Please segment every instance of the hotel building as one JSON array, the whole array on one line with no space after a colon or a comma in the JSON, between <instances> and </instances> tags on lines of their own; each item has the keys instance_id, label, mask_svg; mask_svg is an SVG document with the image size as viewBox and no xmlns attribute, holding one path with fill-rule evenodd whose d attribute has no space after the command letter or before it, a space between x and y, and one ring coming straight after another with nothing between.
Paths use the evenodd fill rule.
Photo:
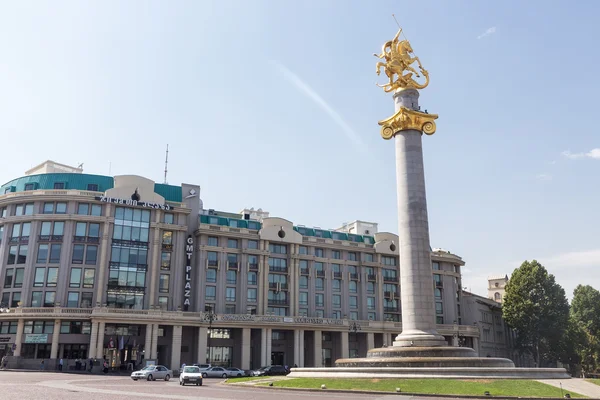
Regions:
<instances>
[{"instance_id":1,"label":"hotel building","mask_svg":"<svg viewBox=\"0 0 600 400\"><path fill-rule=\"evenodd\" d=\"M106 176L84 174L81 169L47 161L0 187L0 288L4 312L0 314L0 355L8 353L11 367L37 366L42 358L52 365L58 359L107 359L114 368L135 368L150 360L176 369L181 365L202 362L252 369L271 364L307 366L332 366L337 358L365 356L367 349L389 345L401 330L401 316L397 235L378 231L376 223L356 221L331 230L301 226L261 210L246 209L234 214L204 208L200 196L200 186L191 184L166 185L136 175ZM431 251L438 331L452 344L478 348L479 327L463 324L461 276L462 258L443 250Z\"/></svg>"}]
</instances>

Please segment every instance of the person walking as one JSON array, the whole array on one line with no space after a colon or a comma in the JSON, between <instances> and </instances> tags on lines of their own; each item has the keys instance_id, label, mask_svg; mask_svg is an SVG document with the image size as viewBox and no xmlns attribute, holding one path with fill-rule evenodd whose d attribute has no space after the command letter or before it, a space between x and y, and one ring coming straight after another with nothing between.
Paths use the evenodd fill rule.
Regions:
<instances>
[{"instance_id":1,"label":"person walking","mask_svg":"<svg viewBox=\"0 0 600 400\"><path fill-rule=\"evenodd\" d=\"M6 355L2 357L1 364L1 368L2 370L6 369L7 360L7 356Z\"/></svg>"},{"instance_id":2,"label":"person walking","mask_svg":"<svg viewBox=\"0 0 600 400\"><path fill-rule=\"evenodd\" d=\"M40 365L40 370L44 370L44 361L42 358Z\"/></svg>"},{"instance_id":3,"label":"person walking","mask_svg":"<svg viewBox=\"0 0 600 400\"><path fill-rule=\"evenodd\" d=\"M62 358L59 360L59 364L58 366L59 372L62 372L63 368L63 364L64 362Z\"/></svg>"},{"instance_id":4,"label":"person walking","mask_svg":"<svg viewBox=\"0 0 600 400\"><path fill-rule=\"evenodd\" d=\"M89 360L89 371L91 374L93 367L93 360L91 357Z\"/></svg>"}]
</instances>

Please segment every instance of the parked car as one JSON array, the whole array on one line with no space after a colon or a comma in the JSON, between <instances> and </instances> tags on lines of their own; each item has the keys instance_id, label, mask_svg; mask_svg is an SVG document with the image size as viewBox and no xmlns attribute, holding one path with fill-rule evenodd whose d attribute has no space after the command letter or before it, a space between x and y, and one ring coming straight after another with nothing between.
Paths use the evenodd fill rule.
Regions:
<instances>
[{"instance_id":1,"label":"parked car","mask_svg":"<svg viewBox=\"0 0 600 400\"><path fill-rule=\"evenodd\" d=\"M202 386L203 380L202 373L198 367L194 366L185 366L183 370L179 377L179 385L184 386L187 384L194 384L198 386Z\"/></svg>"},{"instance_id":2,"label":"parked car","mask_svg":"<svg viewBox=\"0 0 600 400\"><path fill-rule=\"evenodd\" d=\"M255 371L253 371L253 375L256 376L267 376L282 375L286 375L290 372L283 366L279 365L271 365L273 366L268 366L262 367L259 369Z\"/></svg>"},{"instance_id":3,"label":"parked car","mask_svg":"<svg viewBox=\"0 0 600 400\"><path fill-rule=\"evenodd\" d=\"M164 366L160 365L150 365L138 371L136 371L131 374L131 378L135 381L139 379L145 379L149 381L153 381L157 379L164 379L165 381L169 381L170 377L173 376L173 372Z\"/></svg>"},{"instance_id":4,"label":"parked car","mask_svg":"<svg viewBox=\"0 0 600 400\"><path fill-rule=\"evenodd\" d=\"M246 372L243 370L238 368L230 367L225 369L229 377L241 377L246 375Z\"/></svg>"},{"instance_id":5,"label":"parked car","mask_svg":"<svg viewBox=\"0 0 600 400\"><path fill-rule=\"evenodd\" d=\"M201 371L204 378L211 377L217 377L226 378L229 376L228 372L225 368L221 367L212 367L205 370Z\"/></svg>"},{"instance_id":6,"label":"parked car","mask_svg":"<svg viewBox=\"0 0 600 400\"><path fill-rule=\"evenodd\" d=\"M206 370L212 367L212 365L210 364L193 364L193 366L195 366L199 368L202 371Z\"/></svg>"}]
</instances>

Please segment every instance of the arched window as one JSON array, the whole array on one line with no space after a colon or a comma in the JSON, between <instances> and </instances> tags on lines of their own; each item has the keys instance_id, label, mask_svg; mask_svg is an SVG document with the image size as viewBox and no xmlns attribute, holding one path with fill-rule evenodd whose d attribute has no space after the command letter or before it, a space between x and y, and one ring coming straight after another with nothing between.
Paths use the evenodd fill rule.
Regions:
<instances>
[{"instance_id":1,"label":"arched window","mask_svg":"<svg viewBox=\"0 0 600 400\"><path fill-rule=\"evenodd\" d=\"M501 300L501 296L500 293L496 292L494 295L494 297L495 301L499 301Z\"/></svg>"}]
</instances>

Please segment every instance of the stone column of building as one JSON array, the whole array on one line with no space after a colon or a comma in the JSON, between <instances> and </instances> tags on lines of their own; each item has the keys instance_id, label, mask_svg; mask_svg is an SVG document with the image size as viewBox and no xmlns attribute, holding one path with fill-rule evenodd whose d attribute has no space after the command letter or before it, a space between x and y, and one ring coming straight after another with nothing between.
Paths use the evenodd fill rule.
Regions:
<instances>
[{"instance_id":1,"label":"stone column of building","mask_svg":"<svg viewBox=\"0 0 600 400\"><path fill-rule=\"evenodd\" d=\"M295 328L294 333L294 345L293 362L292 364L300 365L300 353L302 350L300 342L300 330Z\"/></svg>"},{"instance_id":2,"label":"stone column of building","mask_svg":"<svg viewBox=\"0 0 600 400\"><path fill-rule=\"evenodd\" d=\"M266 360L267 364L264 365L271 365L272 342L272 329L268 327L267 331L266 340Z\"/></svg>"},{"instance_id":3,"label":"stone column of building","mask_svg":"<svg viewBox=\"0 0 600 400\"><path fill-rule=\"evenodd\" d=\"M313 348L314 354L314 367L322 367L323 365L322 346L322 331L318 330L320 331L315 330L314 333L314 344Z\"/></svg>"},{"instance_id":4,"label":"stone column of building","mask_svg":"<svg viewBox=\"0 0 600 400\"><path fill-rule=\"evenodd\" d=\"M162 242L162 238L160 234L160 230L157 226L152 229L152 249L150 262L148 264L148 269L147 271L151 274L149 292L149 298L148 303L151 309L157 304L156 291L157 291L159 271L160 271L160 250ZM157 210L157 215L159 214Z\"/></svg>"},{"instance_id":5,"label":"stone column of building","mask_svg":"<svg viewBox=\"0 0 600 400\"><path fill-rule=\"evenodd\" d=\"M171 369L175 371L180 368L181 353L182 331L182 325L174 325L173 328L172 340L171 353Z\"/></svg>"},{"instance_id":6,"label":"stone column of building","mask_svg":"<svg viewBox=\"0 0 600 400\"><path fill-rule=\"evenodd\" d=\"M199 327L198 330L197 356L198 363L205 363L207 358L207 350L208 328L204 327Z\"/></svg>"},{"instance_id":7,"label":"stone column of building","mask_svg":"<svg viewBox=\"0 0 600 400\"><path fill-rule=\"evenodd\" d=\"M250 364L251 342L251 328L242 328L241 359L241 364L240 368L244 370L250 370Z\"/></svg>"},{"instance_id":8,"label":"stone column of building","mask_svg":"<svg viewBox=\"0 0 600 400\"><path fill-rule=\"evenodd\" d=\"M50 357L52 359L56 359L58 355L59 343L60 327L61 321L57 319L57 320L54 321L54 328L52 336L51 348Z\"/></svg>"},{"instance_id":9,"label":"stone column of building","mask_svg":"<svg viewBox=\"0 0 600 400\"><path fill-rule=\"evenodd\" d=\"M300 360L298 364L299 367L304 367L305 365L305 359L304 334L304 330L300 329L299 332L299 358Z\"/></svg>"},{"instance_id":10,"label":"stone column of building","mask_svg":"<svg viewBox=\"0 0 600 400\"><path fill-rule=\"evenodd\" d=\"M96 358L96 354L98 339L98 322L92 321L91 324L91 328L90 341L88 353L88 358L92 358L90 359Z\"/></svg>"},{"instance_id":11,"label":"stone column of building","mask_svg":"<svg viewBox=\"0 0 600 400\"><path fill-rule=\"evenodd\" d=\"M144 347L144 358L146 359L151 358L152 338L152 329L153 325L151 324L146 324L145 338Z\"/></svg>"},{"instance_id":12,"label":"stone column of building","mask_svg":"<svg viewBox=\"0 0 600 400\"><path fill-rule=\"evenodd\" d=\"M434 291L432 279L431 257L422 146L422 132L415 129L406 129L395 133L398 222L398 229L400 260L402 319L403 317L402 333L395 338L394 346L444 346L447 342L436 332L435 316ZM418 111L418 91L413 89L398 90L394 95L396 113L403 107Z\"/></svg>"},{"instance_id":13,"label":"stone column of building","mask_svg":"<svg viewBox=\"0 0 600 400\"><path fill-rule=\"evenodd\" d=\"M373 349L375 347L374 342L374 333L370 332L368 332L367 335L367 350Z\"/></svg>"},{"instance_id":14,"label":"stone column of building","mask_svg":"<svg viewBox=\"0 0 600 400\"><path fill-rule=\"evenodd\" d=\"M297 315L297 300L296 289L298 285L298 259L299 245L294 244L290 244L290 268L288 278L289 309L289 315L293 316Z\"/></svg>"},{"instance_id":15,"label":"stone column of building","mask_svg":"<svg viewBox=\"0 0 600 400\"><path fill-rule=\"evenodd\" d=\"M384 286L383 273L382 268L378 267L379 268L375 268L376 280L377 284L376 289L376 316L378 320L384 320L384 289L383 291ZM381 261L382 254L376 254L375 257L376 262L381 265L382 259Z\"/></svg>"},{"instance_id":16,"label":"stone column of building","mask_svg":"<svg viewBox=\"0 0 600 400\"><path fill-rule=\"evenodd\" d=\"M349 352L349 332L345 331L341 331L343 332L340 332L341 340L341 358L348 358L350 357Z\"/></svg>"},{"instance_id":17,"label":"stone column of building","mask_svg":"<svg viewBox=\"0 0 600 400\"><path fill-rule=\"evenodd\" d=\"M266 255L261 256L262 264L260 270L262 275L259 274L259 290L262 295L262 304L260 304L259 312L263 315L267 315L268 306L269 278L268 279L269 271L269 257ZM269 246L269 241L263 241L264 246L263 250L268 252ZM267 365L266 363L262 365Z\"/></svg>"},{"instance_id":18,"label":"stone column of building","mask_svg":"<svg viewBox=\"0 0 600 400\"><path fill-rule=\"evenodd\" d=\"M475 351L478 357L480 356L479 342L479 338L475 337L473 337L473 348Z\"/></svg>"},{"instance_id":19,"label":"stone column of building","mask_svg":"<svg viewBox=\"0 0 600 400\"><path fill-rule=\"evenodd\" d=\"M105 333L105 322L99 322L98 329L97 343L96 350L95 358L100 358L101 360L104 356L103 352L104 348L103 346Z\"/></svg>"},{"instance_id":20,"label":"stone column of building","mask_svg":"<svg viewBox=\"0 0 600 400\"><path fill-rule=\"evenodd\" d=\"M261 366L265 366L268 365L267 362L267 355L266 357L267 351L267 336L268 328L262 328L261 331Z\"/></svg>"},{"instance_id":21,"label":"stone column of building","mask_svg":"<svg viewBox=\"0 0 600 400\"><path fill-rule=\"evenodd\" d=\"M108 276L108 266L110 258L110 248L111 222L108 221L108 216L111 215L113 207L111 204L106 204L105 207L104 215L106 219L103 225L103 230L101 236L99 263L97 269L96 279L97 279L96 299L96 303L99 307L104 304L105 285L104 283L106 274ZM95 357L99 357L103 354L99 353Z\"/></svg>"},{"instance_id":22,"label":"stone column of building","mask_svg":"<svg viewBox=\"0 0 600 400\"><path fill-rule=\"evenodd\" d=\"M151 355L151 359L156 360L157 358L157 354L158 336L159 324L153 324L152 333L152 340Z\"/></svg>"},{"instance_id":23,"label":"stone column of building","mask_svg":"<svg viewBox=\"0 0 600 400\"><path fill-rule=\"evenodd\" d=\"M22 339L24 328L24 319L19 319L18 322L17 327L17 331L15 337L15 343L14 341L15 349L13 353L14 357L18 357L21 355Z\"/></svg>"}]
</instances>

